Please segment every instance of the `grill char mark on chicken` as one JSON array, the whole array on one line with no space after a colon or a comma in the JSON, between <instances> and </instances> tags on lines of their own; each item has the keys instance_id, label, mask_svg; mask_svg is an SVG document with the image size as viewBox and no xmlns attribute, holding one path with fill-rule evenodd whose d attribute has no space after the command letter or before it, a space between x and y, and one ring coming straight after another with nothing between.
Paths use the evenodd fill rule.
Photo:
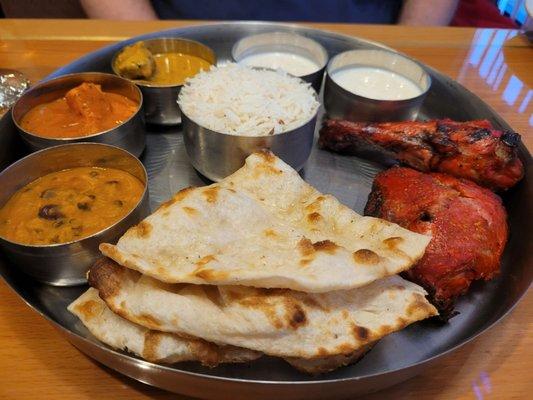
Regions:
<instances>
[{"instance_id":1,"label":"grill char mark on chicken","mask_svg":"<svg viewBox=\"0 0 533 400\"><path fill-rule=\"evenodd\" d=\"M427 172L431 171L442 172L458 177L469 179L493 190L505 190L515 185L524 175L523 165L517 155L517 147L520 142L520 135L514 132L500 131L493 128L489 121L484 120L463 122L457 122L447 119L422 122L416 121L377 123L361 123L338 120L326 120L321 130L319 143L322 147L339 153L359 155L379 152L417 170Z\"/></svg>"}]
</instances>

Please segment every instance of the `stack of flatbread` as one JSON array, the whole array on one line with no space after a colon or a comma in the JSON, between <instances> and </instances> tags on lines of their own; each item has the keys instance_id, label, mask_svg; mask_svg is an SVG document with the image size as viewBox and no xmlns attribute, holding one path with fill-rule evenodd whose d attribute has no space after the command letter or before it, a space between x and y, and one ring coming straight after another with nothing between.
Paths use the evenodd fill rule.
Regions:
<instances>
[{"instance_id":1,"label":"stack of flatbread","mask_svg":"<svg viewBox=\"0 0 533 400\"><path fill-rule=\"evenodd\" d=\"M150 216L126 232L116 245L103 244L99 247L105 257L92 266L89 275L90 289L68 307L97 338L112 347L129 351L150 361L170 363L195 359L210 367L222 362L241 362L253 360L264 354L283 358L298 369L312 373L326 372L356 360L379 339L412 323L437 314L436 310L425 298L426 293L422 288L395 275L409 268L421 258L430 239L379 219L360 216L331 196L320 193L302 180L296 171L268 151L250 155L242 168L222 181L205 187L183 189Z\"/></svg>"}]
</instances>

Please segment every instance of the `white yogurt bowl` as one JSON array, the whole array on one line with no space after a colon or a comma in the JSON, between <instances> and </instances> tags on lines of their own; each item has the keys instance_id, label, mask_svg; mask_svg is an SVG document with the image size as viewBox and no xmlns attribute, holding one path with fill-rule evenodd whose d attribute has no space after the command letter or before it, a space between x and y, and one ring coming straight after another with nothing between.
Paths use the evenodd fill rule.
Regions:
<instances>
[{"instance_id":1,"label":"white yogurt bowl","mask_svg":"<svg viewBox=\"0 0 533 400\"><path fill-rule=\"evenodd\" d=\"M412 120L416 119L418 112L431 85L431 77L419 63L395 52L384 50L351 50L337 55L331 59L326 68L326 79L324 91L324 105L329 118L356 121L391 121Z\"/></svg>"},{"instance_id":2,"label":"white yogurt bowl","mask_svg":"<svg viewBox=\"0 0 533 400\"><path fill-rule=\"evenodd\" d=\"M291 75L298 77L311 84L317 93L320 92L325 67L328 61L328 54L324 47L314 40L301 35L287 32L273 32L248 36L236 42L232 49L232 56L234 61L242 65L259 68L271 69L275 70L280 69Z\"/></svg>"}]
</instances>

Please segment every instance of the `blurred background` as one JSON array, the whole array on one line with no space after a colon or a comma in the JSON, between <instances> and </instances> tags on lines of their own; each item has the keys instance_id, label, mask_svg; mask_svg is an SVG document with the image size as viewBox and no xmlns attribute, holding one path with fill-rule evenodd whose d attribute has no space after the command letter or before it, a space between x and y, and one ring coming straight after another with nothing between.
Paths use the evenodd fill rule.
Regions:
<instances>
[{"instance_id":1,"label":"blurred background","mask_svg":"<svg viewBox=\"0 0 533 400\"><path fill-rule=\"evenodd\" d=\"M443 25L500 28L518 28L531 25L531 17L526 9L532 9L533 0L347 0L261 0L262 7L257 7L257 3L249 0L105 0L0 0L0 18L92 18L115 19L250 19L327 22L384 23L402 23L416 25Z\"/></svg>"}]
</instances>

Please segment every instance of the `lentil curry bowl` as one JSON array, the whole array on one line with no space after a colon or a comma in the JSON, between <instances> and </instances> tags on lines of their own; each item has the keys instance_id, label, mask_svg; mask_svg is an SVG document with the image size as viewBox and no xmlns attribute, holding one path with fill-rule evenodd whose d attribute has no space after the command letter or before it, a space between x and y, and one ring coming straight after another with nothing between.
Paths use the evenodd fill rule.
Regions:
<instances>
[{"instance_id":1,"label":"lentil curry bowl","mask_svg":"<svg viewBox=\"0 0 533 400\"><path fill-rule=\"evenodd\" d=\"M118 169L93 167L76 167L47 174L26 185L15 193L0 210L0 236L13 242L31 245L45 245L66 243L87 237L112 225L121 219L133 209L143 194L144 186L140 180L129 173Z\"/></svg>"}]
</instances>

